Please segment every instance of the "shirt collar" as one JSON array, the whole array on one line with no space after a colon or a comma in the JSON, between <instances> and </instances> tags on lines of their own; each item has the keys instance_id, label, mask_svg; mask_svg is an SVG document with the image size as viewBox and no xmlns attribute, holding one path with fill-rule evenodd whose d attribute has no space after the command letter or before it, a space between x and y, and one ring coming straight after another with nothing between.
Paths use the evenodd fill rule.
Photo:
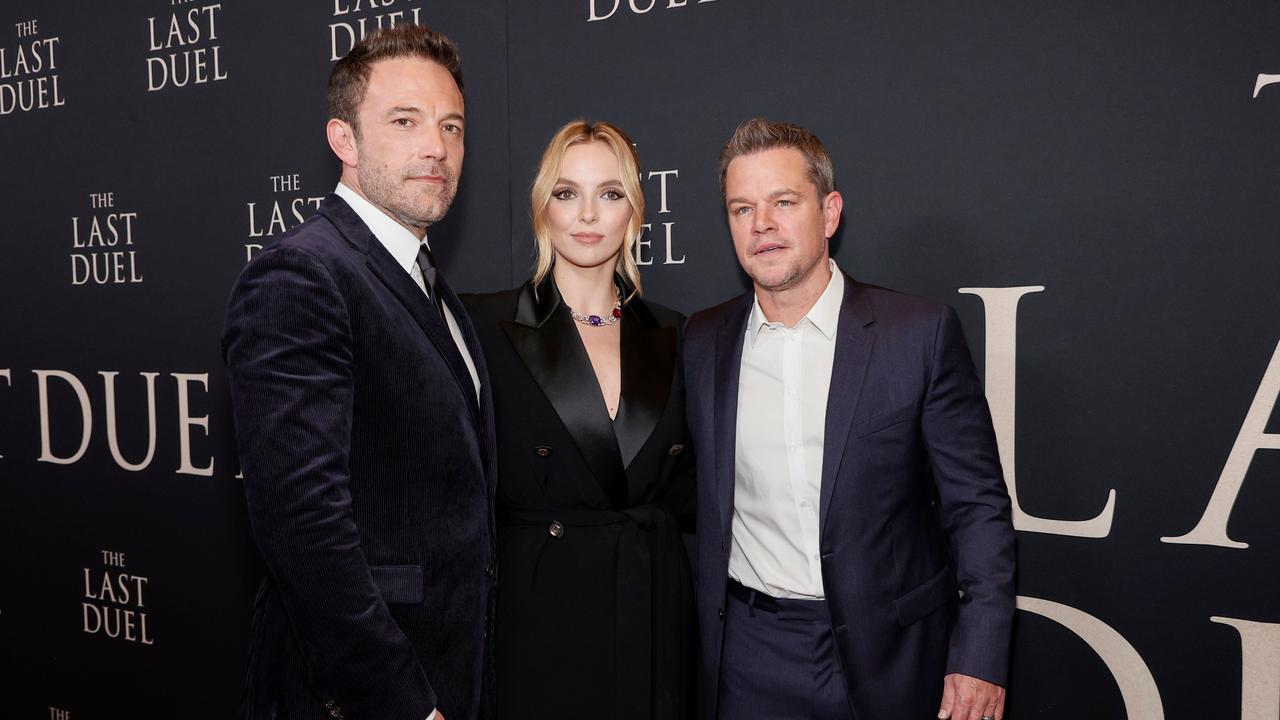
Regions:
<instances>
[{"instance_id":1,"label":"shirt collar","mask_svg":"<svg viewBox=\"0 0 1280 720\"><path fill-rule=\"evenodd\" d=\"M841 305L844 293L844 276L834 259L829 258L829 265L831 276L827 287L807 313L795 326L799 327L807 321L828 340L834 339L838 324ZM748 321L747 331L753 345L761 329L766 325L770 324L759 305L758 297L753 297L753 305Z\"/></svg>"},{"instance_id":2,"label":"shirt collar","mask_svg":"<svg viewBox=\"0 0 1280 720\"><path fill-rule=\"evenodd\" d=\"M421 241L411 232L388 215L340 181L333 192L346 201L379 241L406 272L412 272L421 245L426 244L430 247L425 238Z\"/></svg>"}]
</instances>

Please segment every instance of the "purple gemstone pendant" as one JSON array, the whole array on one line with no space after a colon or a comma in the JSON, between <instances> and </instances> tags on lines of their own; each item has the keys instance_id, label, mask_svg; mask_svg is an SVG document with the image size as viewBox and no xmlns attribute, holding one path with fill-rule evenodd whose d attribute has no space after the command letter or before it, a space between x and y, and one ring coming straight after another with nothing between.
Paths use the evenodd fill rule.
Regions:
<instances>
[{"instance_id":1,"label":"purple gemstone pendant","mask_svg":"<svg viewBox=\"0 0 1280 720\"><path fill-rule=\"evenodd\" d=\"M603 321L601 317L597 315L589 315L588 320L589 324L593 326L597 326L601 325Z\"/></svg>"}]
</instances>

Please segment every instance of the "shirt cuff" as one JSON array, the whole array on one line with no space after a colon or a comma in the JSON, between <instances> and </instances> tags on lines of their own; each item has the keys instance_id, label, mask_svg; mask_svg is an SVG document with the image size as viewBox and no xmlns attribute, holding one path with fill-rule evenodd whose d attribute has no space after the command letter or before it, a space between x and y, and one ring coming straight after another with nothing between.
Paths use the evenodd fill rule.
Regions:
<instances>
[{"instance_id":1,"label":"shirt cuff","mask_svg":"<svg viewBox=\"0 0 1280 720\"><path fill-rule=\"evenodd\" d=\"M436 720L438 714L438 710L435 709L429 714L425 720Z\"/></svg>"}]
</instances>

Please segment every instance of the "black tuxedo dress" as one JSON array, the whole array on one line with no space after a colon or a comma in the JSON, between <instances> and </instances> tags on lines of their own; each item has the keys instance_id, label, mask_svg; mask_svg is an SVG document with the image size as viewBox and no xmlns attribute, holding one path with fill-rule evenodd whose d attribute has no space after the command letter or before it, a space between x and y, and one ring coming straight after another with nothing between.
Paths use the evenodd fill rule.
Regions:
<instances>
[{"instance_id":1,"label":"black tuxedo dress","mask_svg":"<svg viewBox=\"0 0 1280 720\"><path fill-rule=\"evenodd\" d=\"M694 639L690 566L682 533L691 533L694 511L694 463L684 419L684 390L679 358L683 318L676 312L637 298L625 305L620 327L621 401L615 420L611 421L578 329L550 278L535 291L531 284L491 295L464 296L488 362L493 390L498 448L499 587L496 632L498 714L500 718L638 719L691 717Z\"/></svg>"}]
</instances>

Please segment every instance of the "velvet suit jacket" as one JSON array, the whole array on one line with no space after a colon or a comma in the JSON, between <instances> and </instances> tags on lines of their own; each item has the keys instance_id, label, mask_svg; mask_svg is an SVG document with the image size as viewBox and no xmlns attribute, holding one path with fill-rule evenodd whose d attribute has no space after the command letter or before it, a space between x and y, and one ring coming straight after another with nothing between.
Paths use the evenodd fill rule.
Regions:
<instances>
[{"instance_id":1,"label":"velvet suit jacket","mask_svg":"<svg viewBox=\"0 0 1280 720\"><path fill-rule=\"evenodd\" d=\"M345 202L331 193L314 216L255 257L242 272L229 300L224 341L251 526L268 571L255 603L242 718L388 718L422 720L437 706L452 720L475 718L485 713L482 677L491 666L486 635L491 618L496 546L492 501L495 480L494 437L487 373L476 335L457 297L445 286L440 294L460 324L481 381L480 398L445 323L417 285Z\"/></svg>"},{"instance_id":2,"label":"velvet suit jacket","mask_svg":"<svg viewBox=\"0 0 1280 720\"><path fill-rule=\"evenodd\" d=\"M955 312L946 306L846 279L826 413L820 500L820 553L826 600L854 711L859 720L935 717L945 673L958 672L1005 684L1014 602L1014 534L989 411ZM734 497L738 381L744 335L753 297L751 293L693 315L686 328L685 363L689 423L698 453L697 609L701 649L699 679L701 716L715 718Z\"/></svg>"}]
</instances>

